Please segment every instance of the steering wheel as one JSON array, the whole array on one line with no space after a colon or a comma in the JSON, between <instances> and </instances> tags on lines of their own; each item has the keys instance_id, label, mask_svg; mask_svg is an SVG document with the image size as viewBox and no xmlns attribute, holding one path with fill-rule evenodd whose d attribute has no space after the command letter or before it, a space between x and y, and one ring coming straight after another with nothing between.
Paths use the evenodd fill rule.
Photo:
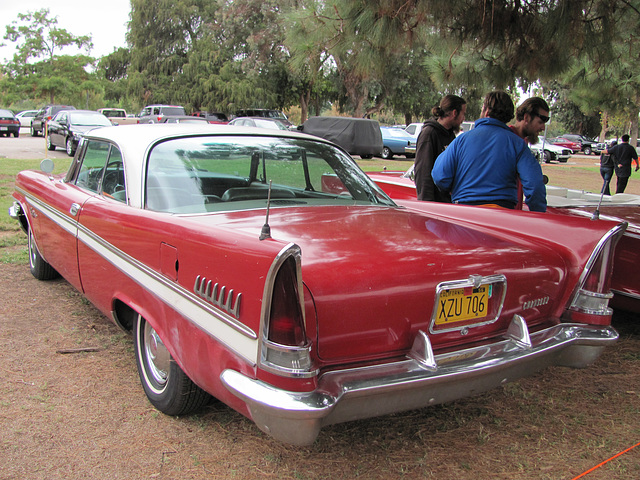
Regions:
<instances>
[{"instance_id":1,"label":"steering wheel","mask_svg":"<svg viewBox=\"0 0 640 480\"><path fill-rule=\"evenodd\" d=\"M122 162L119 161L115 162L111 162L107 165L105 169L105 173L102 184L102 191L107 194L112 194L116 192L124 189L124 185L120 182L124 179L122 168Z\"/></svg>"}]
</instances>

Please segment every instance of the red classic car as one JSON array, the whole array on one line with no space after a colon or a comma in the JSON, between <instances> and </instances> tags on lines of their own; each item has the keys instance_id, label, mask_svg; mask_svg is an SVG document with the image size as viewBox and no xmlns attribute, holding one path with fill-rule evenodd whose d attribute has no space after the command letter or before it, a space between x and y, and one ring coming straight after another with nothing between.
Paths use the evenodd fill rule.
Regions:
<instances>
[{"instance_id":1,"label":"red classic car","mask_svg":"<svg viewBox=\"0 0 640 480\"><path fill-rule=\"evenodd\" d=\"M620 194L606 196L558 187L547 186L548 213L585 217L592 219L604 219L628 223L628 226L616 249L611 286L614 296L610 305L623 310L640 313L640 257L640 207L640 195ZM407 172L387 171L368 174L393 200L416 199L416 192L413 177L413 166Z\"/></svg>"},{"instance_id":2,"label":"red classic car","mask_svg":"<svg viewBox=\"0 0 640 480\"><path fill-rule=\"evenodd\" d=\"M42 281L61 274L117 325L131 332L141 383L151 403L165 414L182 415L205 405L213 395L251 419L266 433L292 444L311 444L325 425L432 405L485 391L553 365L585 367L618 337L611 325L609 281L613 247L624 231L624 223L579 218L412 202L398 206L361 171L346 152L326 140L295 132L208 125L142 125L95 129L86 134L66 175L27 171L18 174L11 213L27 232L31 273Z\"/></svg>"}]
</instances>

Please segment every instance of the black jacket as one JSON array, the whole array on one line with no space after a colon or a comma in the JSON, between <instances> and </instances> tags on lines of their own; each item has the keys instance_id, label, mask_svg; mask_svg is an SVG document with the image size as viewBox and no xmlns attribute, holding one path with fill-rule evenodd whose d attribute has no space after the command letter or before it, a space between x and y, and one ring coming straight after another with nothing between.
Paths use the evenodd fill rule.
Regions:
<instances>
[{"instance_id":1,"label":"black jacket","mask_svg":"<svg viewBox=\"0 0 640 480\"><path fill-rule=\"evenodd\" d=\"M441 192L434 184L431 174L436 159L455 138L455 134L452 130L448 130L438 123L436 119L430 119L425 122L417 140L416 149L415 168L414 168L417 197L420 200L446 202L451 203L450 194Z\"/></svg>"},{"instance_id":2,"label":"black jacket","mask_svg":"<svg viewBox=\"0 0 640 480\"><path fill-rule=\"evenodd\" d=\"M631 168L632 160L637 160L638 156L635 148L628 143L623 142L608 149L608 153L613 157L615 157L615 172L618 177L629 177L631 174Z\"/></svg>"}]
</instances>

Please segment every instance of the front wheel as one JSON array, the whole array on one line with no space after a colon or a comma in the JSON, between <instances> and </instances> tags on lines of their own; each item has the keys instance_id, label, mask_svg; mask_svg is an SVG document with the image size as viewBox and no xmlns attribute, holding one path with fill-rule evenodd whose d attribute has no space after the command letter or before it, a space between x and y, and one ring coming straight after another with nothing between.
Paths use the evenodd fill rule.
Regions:
<instances>
[{"instance_id":1,"label":"front wheel","mask_svg":"<svg viewBox=\"0 0 640 480\"><path fill-rule=\"evenodd\" d=\"M41 256L35 243L35 240L31 228L29 228L28 235L28 251L30 271L35 278L39 280L51 280L57 278L59 275L57 271L48 263Z\"/></svg>"},{"instance_id":2,"label":"front wheel","mask_svg":"<svg viewBox=\"0 0 640 480\"><path fill-rule=\"evenodd\" d=\"M183 415L194 411L206 405L211 399L210 395L193 383L189 377L185 374L172 357L156 330L139 314L134 325L134 347L138 371L144 391L151 403L159 410L168 415Z\"/></svg>"},{"instance_id":3,"label":"front wheel","mask_svg":"<svg viewBox=\"0 0 640 480\"><path fill-rule=\"evenodd\" d=\"M38 130L36 130L34 126L31 126L30 131L32 137L36 137L40 135L39 134Z\"/></svg>"},{"instance_id":4,"label":"front wheel","mask_svg":"<svg viewBox=\"0 0 640 480\"><path fill-rule=\"evenodd\" d=\"M66 139L65 146L66 144L66 151L67 155L73 157L75 152L75 150L71 136Z\"/></svg>"},{"instance_id":5,"label":"front wheel","mask_svg":"<svg viewBox=\"0 0 640 480\"><path fill-rule=\"evenodd\" d=\"M589 146L588 146L584 148L584 154L586 155L590 155L592 152L592 148Z\"/></svg>"}]
</instances>

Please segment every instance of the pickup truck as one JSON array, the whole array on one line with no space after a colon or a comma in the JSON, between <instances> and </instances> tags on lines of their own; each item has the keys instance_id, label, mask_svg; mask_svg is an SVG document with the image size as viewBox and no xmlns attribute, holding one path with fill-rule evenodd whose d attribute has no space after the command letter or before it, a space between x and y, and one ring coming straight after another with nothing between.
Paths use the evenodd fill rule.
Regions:
<instances>
[{"instance_id":1,"label":"pickup truck","mask_svg":"<svg viewBox=\"0 0 640 480\"><path fill-rule=\"evenodd\" d=\"M98 110L98 112L104 115L115 125L121 125L138 124L138 118L134 117L128 116L124 109L116 108L103 108Z\"/></svg>"}]
</instances>

